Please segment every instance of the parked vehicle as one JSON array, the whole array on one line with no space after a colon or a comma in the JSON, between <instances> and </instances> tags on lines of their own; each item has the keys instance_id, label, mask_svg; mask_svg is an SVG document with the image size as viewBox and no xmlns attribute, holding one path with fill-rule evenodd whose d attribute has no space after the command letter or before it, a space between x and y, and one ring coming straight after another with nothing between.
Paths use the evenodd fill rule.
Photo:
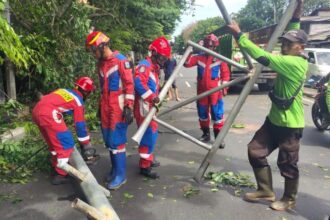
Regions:
<instances>
[{"instance_id":1,"label":"parked vehicle","mask_svg":"<svg viewBox=\"0 0 330 220\"><path fill-rule=\"evenodd\" d=\"M329 73L330 69L330 49L326 48L307 48L306 47L305 52L308 57L309 66L308 70L307 79L305 85L307 87L315 88L316 85L322 77L324 77Z\"/></svg>"},{"instance_id":2,"label":"parked vehicle","mask_svg":"<svg viewBox=\"0 0 330 220\"><path fill-rule=\"evenodd\" d=\"M318 92L316 96L315 95L315 100L312 106L312 112L311 110L312 118L313 122L319 131L330 130L330 115L327 107L326 100L326 96L327 84L328 80L324 79L326 80L321 80L321 82L317 83L316 86Z\"/></svg>"}]
</instances>

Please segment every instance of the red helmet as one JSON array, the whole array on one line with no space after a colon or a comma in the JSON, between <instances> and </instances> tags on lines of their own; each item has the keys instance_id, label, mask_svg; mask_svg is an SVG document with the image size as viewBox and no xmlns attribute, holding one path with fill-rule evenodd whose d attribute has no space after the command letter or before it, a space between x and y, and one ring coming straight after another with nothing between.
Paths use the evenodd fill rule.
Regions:
<instances>
[{"instance_id":1,"label":"red helmet","mask_svg":"<svg viewBox=\"0 0 330 220\"><path fill-rule=\"evenodd\" d=\"M156 39L149 45L149 49L150 51L154 51L158 54L164 56L168 58L170 58L171 54L171 47L168 40L164 37L163 36Z\"/></svg>"},{"instance_id":2,"label":"red helmet","mask_svg":"<svg viewBox=\"0 0 330 220\"><path fill-rule=\"evenodd\" d=\"M86 39L86 48L88 49L92 47L96 48L102 44L103 43L108 43L110 39L110 38L106 36L106 35L101 32L97 31L96 31L89 33Z\"/></svg>"},{"instance_id":3,"label":"red helmet","mask_svg":"<svg viewBox=\"0 0 330 220\"><path fill-rule=\"evenodd\" d=\"M208 48L212 47L216 47L219 46L219 41L217 37L213 34L211 34L207 35L204 39L204 47Z\"/></svg>"},{"instance_id":4,"label":"red helmet","mask_svg":"<svg viewBox=\"0 0 330 220\"><path fill-rule=\"evenodd\" d=\"M93 81L90 77L82 77L78 79L75 83L75 85L79 87L83 90L87 92L91 92L95 89Z\"/></svg>"}]
</instances>

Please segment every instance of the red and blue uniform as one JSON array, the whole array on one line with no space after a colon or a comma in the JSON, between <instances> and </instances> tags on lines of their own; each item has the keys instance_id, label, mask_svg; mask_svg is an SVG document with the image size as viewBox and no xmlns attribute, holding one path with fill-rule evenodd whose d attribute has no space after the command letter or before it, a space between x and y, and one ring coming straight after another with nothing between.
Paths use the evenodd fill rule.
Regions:
<instances>
[{"instance_id":1,"label":"red and blue uniform","mask_svg":"<svg viewBox=\"0 0 330 220\"><path fill-rule=\"evenodd\" d=\"M101 115L101 125L103 138L107 147L113 154L122 153L126 151L125 147L127 140L126 134L128 125L122 115L124 106L127 106L133 109L134 97L134 86L131 67L125 56L116 51L110 57L100 61L98 64L98 73L100 81L101 89L100 111Z\"/></svg>"},{"instance_id":2,"label":"red and blue uniform","mask_svg":"<svg viewBox=\"0 0 330 220\"><path fill-rule=\"evenodd\" d=\"M138 127L141 125L145 117L150 110L153 106L153 99L158 96L159 90L159 66L152 63L152 62L149 56L144 60L140 61L135 70L135 76L134 80L135 86L135 93L134 114ZM153 160L153 153L156 143L158 135L158 123L152 120L143 136L141 141L139 145L140 163L140 168L149 168Z\"/></svg>"},{"instance_id":3,"label":"red and blue uniform","mask_svg":"<svg viewBox=\"0 0 330 220\"><path fill-rule=\"evenodd\" d=\"M73 118L77 136L80 144L90 144L90 139L84 117L84 103L82 94L78 90L72 89L58 89L47 95L43 96L34 108L32 112L33 121L37 124L48 146L52 156L52 165L57 173L64 176L68 173L56 167L60 160L67 162L73 150L74 145L75 145L72 133L67 127L63 118L63 114L73 114Z\"/></svg>"},{"instance_id":4,"label":"red and blue uniform","mask_svg":"<svg viewBox=\"0 0 330 220\"><path fill-rule=\"evenodd\" d=\"M202 93L218 86L222 83L228 82L230 79L230 72L227 63L224 62L212 56L205 54L199 54L197 55L189 56L186 61L184 65L186 67L190 67L197 66L197 94ZM224 103L222 97L222 93L223 92L219 91L197 101L197 107L198 111L199 121L201 128L209 128L210 120L209 114L211 110L211 118L213 121L213 127L215 130L219 130L223 127L224 121L223 115L224 113Z\"/></svg>"}]
</instances>

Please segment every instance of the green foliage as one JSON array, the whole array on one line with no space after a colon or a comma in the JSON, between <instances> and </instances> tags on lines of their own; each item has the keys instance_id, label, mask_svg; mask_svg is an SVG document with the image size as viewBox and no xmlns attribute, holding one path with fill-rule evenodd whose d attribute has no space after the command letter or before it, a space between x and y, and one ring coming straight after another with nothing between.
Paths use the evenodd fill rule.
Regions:
<instances>
[{"instance_id":1,"label":"green foliage","mask_svg":"<svg viewBox=\"0 0 330 220\"><path fill-rule=\"evenodd\" d=\"M190 25L182 31L181 35L177 36L175 39L175 44L173 48L174 52L181 54L183 53L185 49L185 45L188 40L193 40L191 41L197 42L200 40L204 39L206 35L211 33L225 24L224 20L222 18L218 17L213 17L215 18L210 18L203 20L199 21L195 24Z\"/></svg>"},{"instance_id":2,"label":"green foliage","mask_svg":"<svg viewBox=\"0 0 330 220\"><path fill-rule=\"evenodd\" d=\"M101 30L111 37L112 41L112 47L125 53L126 52L132 50L141 55L146 53L148 46L153 39L162 35L168 36L175 31L175 22L179 19L181 11L188 9L193 1L183 0L164 0L160 1L140 0L115 0L109 1L91 0L89 5L93 5L95 9L94 13L91 15L92 23L96 30Z\"/></svg>"},{"instance_id":3,"label":"green foliage","mask_svg":"<svg viewBox=\"0 0 330 220\"><path fill-rule=\"evenodd\" d=\"M32 56L35 52L27 47L23 46L23 45L19 37L5 19L4 17L0 16L0 51L3 52L6 57L17 66L19 67L23 67L27 68L29 63L33 61ZM5 5L5 0L0 0L0 14L4 13ZM2 64L4 60L4 59L1 55L0 58L0 64Z\"/></svg>"},{"instance_id":4,"label":"green foliage","mask_svg":"<svg viewBox=\"0 0 330 220\"><path fill-rule=\"evenodd\" d=\"M24 105L23 105L17 101L12 99L9 99L8 101L2 104L0 104L0 134L3 133L9 129L11 129L17 127L17 124L20 123L21 119L17 117L20 110L21 111L24 107Z\"/></svg>"},{"instance_id":5,"label":"green foliage","mask_svg":"<svg viewBox=\"0 0 330 220\"><path fill-rule=\"evenodd\" d=\"M16 193L15 191L14 193L12 193L5 195L4 194L0 194L0 205L1 203L1 202L8 201L12 203L12 204L16 204L22 201L23 201Z\"/></svg>"},{"instance_id":6,"label":"green foliage","mask_svg":"<svg viewBox=\"0 0 330 220\"><path fill-rule=\"evenodd\" d=\"M87 4L76 1L61 0L57 1L39 0L24 1L18 0L10 0L12 25L15 30L21 37L21 41L32 51L37 51L30 56L36 62L26 70L20 70L17 75L18 97L27 102L35 100L37 92L47 93L60 87L64 88L71 87L75 79L80 76L86 75L96 79L95 68L95 59L85 51L85 39L90 30L94 29L105 32L111 39L111 47L124 53L132 50L141 56L146 53L149 43L155 38L161 35L169 36L174 30L175 23L179 18L182 11L188 9L194 1L188 0L165 0L160 1L140 0L136 1L130 0L90 0Z\"/></svg>"},{"instance_id":7,"label":"green foliage","mask_svg":"<svg viewBox=\"0 0 330 220\"><path fill-rule=\"evenodd\" d=\"M256 188L256 187L255 183L251 182L250 177L249 175L239 173L229 172L209 172L206 176L205 178L211 181L219 186L226 185L228 185L236 187L245 187Z\"/></svg>"},{"instance_id":8,"label":"green foliage","mask_svg":"<svg viewBox=\"0 0 330 220\"><path fill-rule=\"evenodd\" d=\"M246 32L250 31L277 23L280 19L284 12L289 2L288 0L248 0L247 5L238 12L233 18L238 21L242 30L242 31ZM305 0L304 3L303 15L306 16L316 9L323 7L330 7L330 3L329 0Z\"/></svg>"},{"instance_id":9,"label":"green foliage","mask_svg":"<svg viewBox=\"0 0 330 220\"><path fill-rule=\"evenodd\" d=\"M27 131L27 136L23 140L19 141L7 141L0 144L0 182L9 183L25 183L29 181L35 171L50 171L49 155L48 151L43 150L36 155L34 155L38 150L44 147L46 149L46 146L37 130L36 126L31 123L27 123L25 127L29 128ZM33 158L27 162L28 159L33 156Z\"/></svg>"},{"instance_id":10,"label":"green foliage","mask_svg":"<svg viewBox=\"0 0 330 220\"><path fill-rule=\"evenodd\" d=\"M330 6L330 1L328 0L305 0L304 3L304 8L303 13L304 15L308 15L314 11L315 10L321 8L329 8Z\"/></svg>"},{"instance_id":11,"label":"green foliage","mask_svg":"<svg viewBox=\"0 0 330 220\"><path fill-rule=\"evenodd\" d=\"M28 100L35 99L34 95L38 91L43 93L47 93L59 87L72 87L75 79L83 75L94 76L94 61L85 50L84 45L85 38L90 29L90 21L89 16L92 10L83 4L76 3L76 1L57 1L35 0L27 1L11 0L12 18L13 26L18 34L22 35L22 42L40 54L40 56L34 57L36 64L29 67L27 71L20 71L18 75L19 76L18 83L20 85L19 92L26 95L22 97ZM33 93L26 93L30 91Z\"/></svg>"}]
</instances>

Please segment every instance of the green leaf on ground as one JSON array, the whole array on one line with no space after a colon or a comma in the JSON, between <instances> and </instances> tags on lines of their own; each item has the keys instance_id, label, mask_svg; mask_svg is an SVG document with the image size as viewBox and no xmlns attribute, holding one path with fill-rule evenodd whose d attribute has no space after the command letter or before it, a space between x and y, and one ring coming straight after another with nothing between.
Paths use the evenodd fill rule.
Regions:
<instances>
[{"instance_id":1,"label":"green leaf on ground","mask_svg":"<svg viewBox=\"0 0 330 220\"><path fill-rule=\"evenodd\" d=\"M154 198L154 195L151 193L147 193L147 196L150 198Z\"/></svg>"},{"instance_id":2,"label":"green leaf on ground","mask_svg":"<svg viewBox=\"0 0 330 220\"><path fill-rule=\"evenodd\" d=\"M134 198L134 195L133 195L129 193L124 193L125 200L126 199L130 199Z\"/></svg>"},{"instance_id":3,"label":"green leaf on ground","mask_svg":"<svg viewBox=\"0 0 330 220\"><path fill-rule=\"evenodd\" d=\"M245 128L245 125L242 123L235 123L234 125L233 123L231 127L234 128Z\"/></svg>"},{"instance_id":4,"label":"green leaf on ground","mask_svg":"<svg viewBox=\"0 0 330 220\"><path fill-rule=\"evenodd\" d=\"M185 186L182 189L184 197L189 198L192 196L199 194L200 190L199 189L194 187L189 184Z\"/></svg>"},{"instance_id":5,"label":"green leaf on ground","mask_svg":"<svg viewBox=\"0 0 330 220\"><path fill-rule=\"evenodd\" d=\"M211 192L217 192L220 191L216 188L213 188L212 187Z\"/></svg>"},{"instance_id":6,"label":"green leaf on ground","mask_svg":"<svg viewBox=\"0 0 330 220\"><path fill-rule=\"evenodd\" d=\"M235 173L230 171L228 172L210 172L204 177L209 180L212 185L217 184L218 187L221 187L223 185L228 185L233 186L237 188L242 187L256 188L256 184L250 180L250 176L246 174L239 173Z\"/></svg>"}]
</instances>

